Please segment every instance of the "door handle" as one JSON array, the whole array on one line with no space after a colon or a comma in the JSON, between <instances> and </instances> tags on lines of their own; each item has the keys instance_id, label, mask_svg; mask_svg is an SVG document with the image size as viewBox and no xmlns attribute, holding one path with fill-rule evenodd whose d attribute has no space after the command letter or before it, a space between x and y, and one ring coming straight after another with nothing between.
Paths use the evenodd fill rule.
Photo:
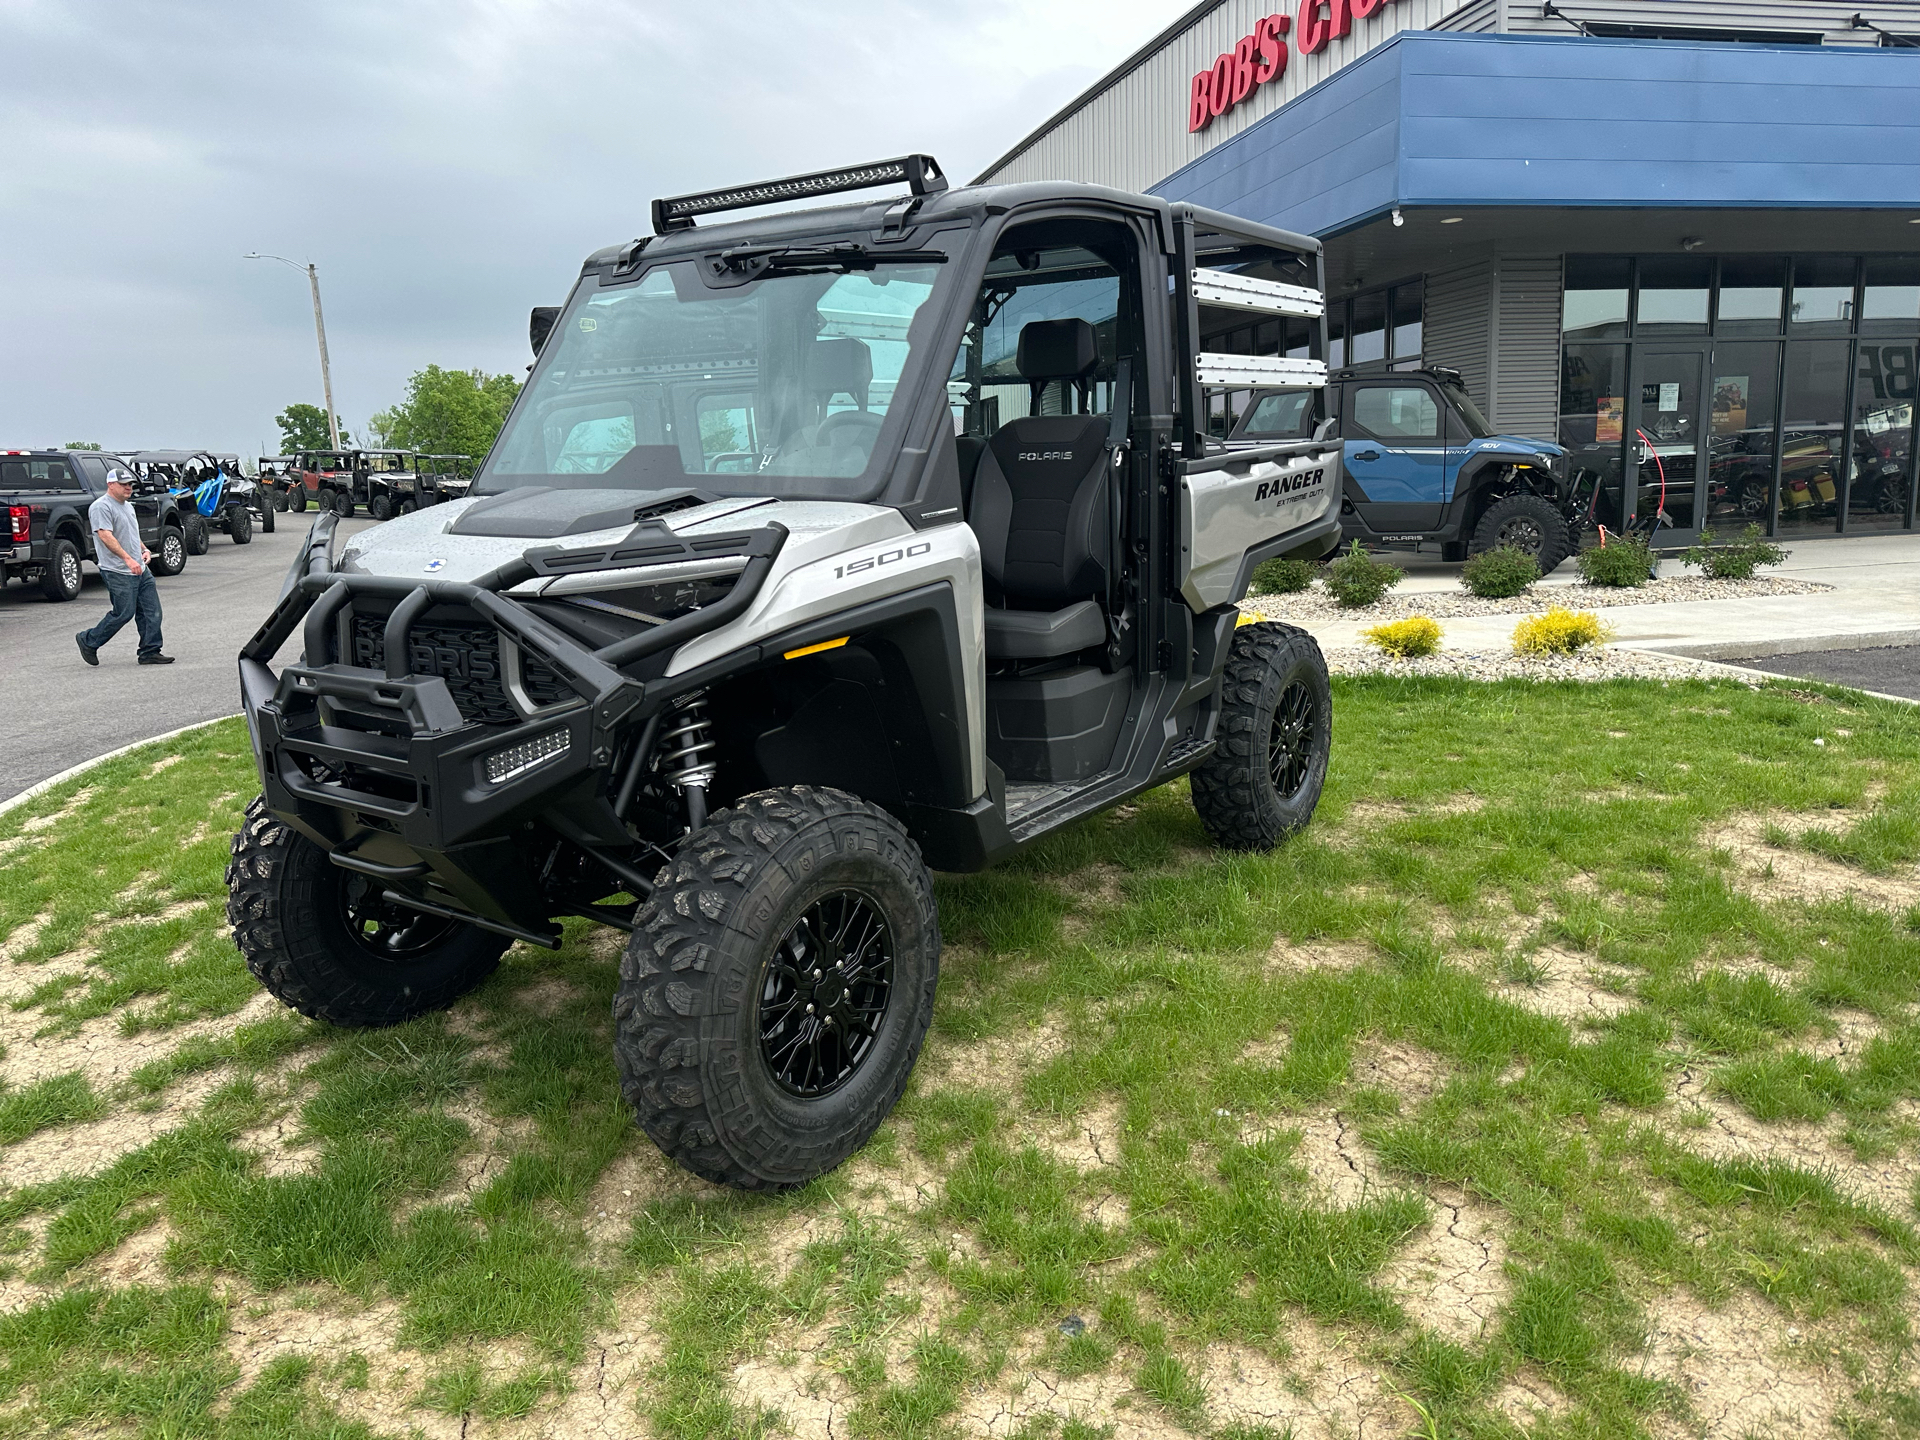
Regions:
<instances>
[{"instance_id":1,"label":"door handle","mask_svg":"<svg viewBox=\"0 0 1920 1440\"><path fill-rule=\"evenodd\" d=\"M1356 452L1353 457L1355 460L1366 461L1372 461L1380 459L1380 453L1376 450L1370 449Z\"/></svg>"}]
</instances>

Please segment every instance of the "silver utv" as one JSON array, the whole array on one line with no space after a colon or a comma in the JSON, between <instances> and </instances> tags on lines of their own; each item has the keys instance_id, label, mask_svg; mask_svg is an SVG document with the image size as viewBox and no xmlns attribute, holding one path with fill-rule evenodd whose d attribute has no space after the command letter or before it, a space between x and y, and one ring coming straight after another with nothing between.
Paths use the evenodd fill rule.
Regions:
<instances>
[{"instance_id":1,"label":"silver utv","mask_svg":"<svg viewBox=\"0 0 1920 1440\"><path fill-rule=\"evenodd\" d=\"M900 1095L931 1018L941 943L928 867L967 872L1137 792L1189 774L1200 819L1222 844L1268 848L1311 818L1328 763L1330 702L1324 662L1302 631L1243 618L1237 605L1259 560L1326 553L1338 540L1338 449L1309 439L1226 452L1205 440L1209 397L1223 390L1325 384L1318 242L1146 197L1051 183L951 190L930 157L654 203L654 234L592 255L566 304L534 314L535 367L468 494L341 541L323 515L239 669L263 787L234 843L229 914L248 965L288 1005L341 1025L382 1025L447 1005L483 981L511 942L557 949L568 916L628 933L614 1013L619 1071L640 1123L666 1153L708 1180L751 1189L798 1186L842 1162L870 1136ZM903 183L903 195L697 227L696 215ZM297 634L299 660L272 668Z\"/></svg>"}]
</instances>

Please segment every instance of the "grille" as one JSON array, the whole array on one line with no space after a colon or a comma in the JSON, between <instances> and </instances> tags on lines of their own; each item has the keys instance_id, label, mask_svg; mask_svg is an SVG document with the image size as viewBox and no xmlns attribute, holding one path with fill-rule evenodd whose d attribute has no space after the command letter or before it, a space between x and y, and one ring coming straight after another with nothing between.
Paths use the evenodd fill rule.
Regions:
<instances>
[{"instance_id":1,"label":"grille","mask_svg":"<svg viewBox=\"0 0 1920 1440\"><path fill-rule=\"evenodd\" d=\"M498 725L517 724L521 719L505 690L498 632L486 624L416 623L411 629L409 639L409 669L412 674L436 676L444 680L464 718L470 723ZM352 627L353 665L382 670L385 665L384 616L354 615ZM551 668L529 657L522 664L522 685L530 701L538 707L572 698L575 692Z\"/></svg>"}]
</instances>

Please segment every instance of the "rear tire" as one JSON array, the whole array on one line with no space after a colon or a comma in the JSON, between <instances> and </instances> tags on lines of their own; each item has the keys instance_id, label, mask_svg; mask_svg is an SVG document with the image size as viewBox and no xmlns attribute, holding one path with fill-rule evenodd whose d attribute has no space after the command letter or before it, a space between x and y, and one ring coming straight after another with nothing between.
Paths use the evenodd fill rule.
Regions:
<instances>
[{"instance_id":1,"label":"rear tire","mask_svg":"<svg viewBox=\"0 0 1920 1440\"><path fill-rule=\"evenodd\" d=\"M370 501L368 507L369 516L375 521L384 522L392 517L392 506L389 497L384 494L376 494Z\"/></svg>"},{"instance_id":2,"label":"rear tire","mask_svg":"<svg viewBox=\"0 0 1920 1440\"><path fill-rule=\"evenodd\" d=\"M306 488L302 487L289 492L285 499L285 507L288 512L297 514L302 513L308 508L308 498Z\"/></svg>"},{"instance_id":3,"label":"rear tire","mask_svg":"<svg viewBox=\"0 0 1920 1440\"><path fill-rule=\"evenodd\" d=\"M229 506L227 513L227 527L230 537L235 545L248 545L253 537L253 525L252 512L243 505Z\"/></svg>"},{"instance_id":4,"label":"rear tire","mask_svg":"<svg viewBox=\"0 0 1920 1440\"><path fill-rule=\"evenodd\" d=\"M1564 517L1554 505L1537 495L1516 493L1498 500L1484 512L1475 530L1470 552L1479 553L1505 545L1519 549L1533 556L1543 576L1551 573L1574 551L1573 539Z\"/></svg>"},{"instance_id":5,"label":"rear tire","mask_svg":"<svg viewBox=\"0 0 1920 1440\"><path fill-rule=\"evenodd\" d=\"M308 1017L349 1028L389 1026L449 1006L492 974L509 943L506 937L379 902L380 882L335 866L318 846L268 813L263 799L256 796L232 842L232 857L226 873L229 924L248 968L277 999Z\"/></svg>"},{"instance_id":6,"label":"rear tire","mask_svg":"<svg viewBox=\"0 0 1920 1440\"><path fill-rule=\"evenodd\" d=\"M193 512L184 517L184 534L188 554L198 556L207 554L210 548L211 538L211 527L206 517L197 512Z\"/></svg>"},{"instance_id":7,"label":"rear tire","mask_svg":"<svg viewBox=\"0 0 1920 1440\"><path fill-rule=\"evenodd\" d=\"M353 517L355 508L353 496L349 492L335 490L333 497L333 510L341 519L349 519Z\"/></svg>"},{"instance_id":8,"label":"rear tire","mask_svg":"<svg viewBox=\"0 0 1920 1440\"><path fill-rule=\"evenodd\" d=\"M887 813L845 792L805 786L767 790L745 797L689 838L636 918L614 1003L615 1049L623 1090L642 1128L669 1157L705 1180L747 1190L790 1190L836 1168L870 1138L902 1094L932 1016L941 943L930 875L907 832Z\"/></svg>"},{"instance_id":9,"label":"rear tire","mask_svg":"<svg viewBox=\"0 0 1920 1440\"><path fill-rule=\"evenodd\" d=\"M159 547L153 554L151 569L156 576L171 577L183 573L187 565L188 549L184 533L180 528L170 526L163 530Z\"/></svg>"},{"instance_id":10,"label":"rear tire","mask_svg":"<svg viewBox=\"0 0 1920 1440\"><path fill-rule=\"evenodd\" d=\"M276 526L275 507L269 506L262 510L260 517L260 528L263 533L270 534L274 533Z\"/></svg>"},{"instance_id":11,"label":"rear tire","mask_svg":"<svg viewBox=\"0 0 1920 1440\"><path fill-rule=\"evenodd\" d=\"M1223 707L1216 728L1216 749L1191 775L1192 798L1200 820L1216 843L1235 850L1270 849L1310 822L1323 787L1330 753L1332 709L1327 667L1316 640L1302 630L1272 621L1236 629L1222 681Z\"/></svg>"},{"instance_id":12,"label":"rear tire","mask_svg":"<svg viewBox=\"0 0 1920 1440\"><path fill-rule=\"evenodd\" d=\"M67 602L76 599L81 592L83 577L80 554L76 545L70 539L60 538L53 541L40 582L41 593L48 601Z\"/></svg>"},{"instance_id":13,"label":"rear tire","mask_svg":"<svg viewBox=\"0 0 1920 1440\"><path fill-rule=\"evenodd\" d=\"M402 500L399 504L397 512L399 516L404 516L413 513L416 508L415 503L411 500Z\"/></svg>"}]
</instances>

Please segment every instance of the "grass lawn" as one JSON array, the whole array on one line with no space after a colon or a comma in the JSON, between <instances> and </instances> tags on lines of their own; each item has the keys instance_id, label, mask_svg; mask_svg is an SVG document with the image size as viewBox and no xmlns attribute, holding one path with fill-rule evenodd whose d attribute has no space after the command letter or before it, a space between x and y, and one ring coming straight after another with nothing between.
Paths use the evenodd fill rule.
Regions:
<instances>
[{"instance_id":1,"label":"grass lawn","mask_svg":"<svg viewBox=\"0 0 1920 1440\"><path fill-rule=\"evenodd\" d=\"M1920 1219L1920 722L1911 710L1815 687L1619 682L1590 686L1369 678L1336 681L1335 763L1315 826L1272 856L1211 852L1179 785L1061 834L997 872L939 882L947 950L934 1032L907 1100L857 1161L794 1196L743 1200L672 1170L635 1130L618 1097L608 1039L618 937L579 922L558 957L516 948L496 978L453 1011L386 1032L332 1032L288 1014L256 989L222 926L226 841L256 783L238 720L121 758L0 821L0 1433L248 1437L614 1435L1123 1437L1896 1436L1920 1434L1914 1346Z\"/></svg>"}]
</instances>

